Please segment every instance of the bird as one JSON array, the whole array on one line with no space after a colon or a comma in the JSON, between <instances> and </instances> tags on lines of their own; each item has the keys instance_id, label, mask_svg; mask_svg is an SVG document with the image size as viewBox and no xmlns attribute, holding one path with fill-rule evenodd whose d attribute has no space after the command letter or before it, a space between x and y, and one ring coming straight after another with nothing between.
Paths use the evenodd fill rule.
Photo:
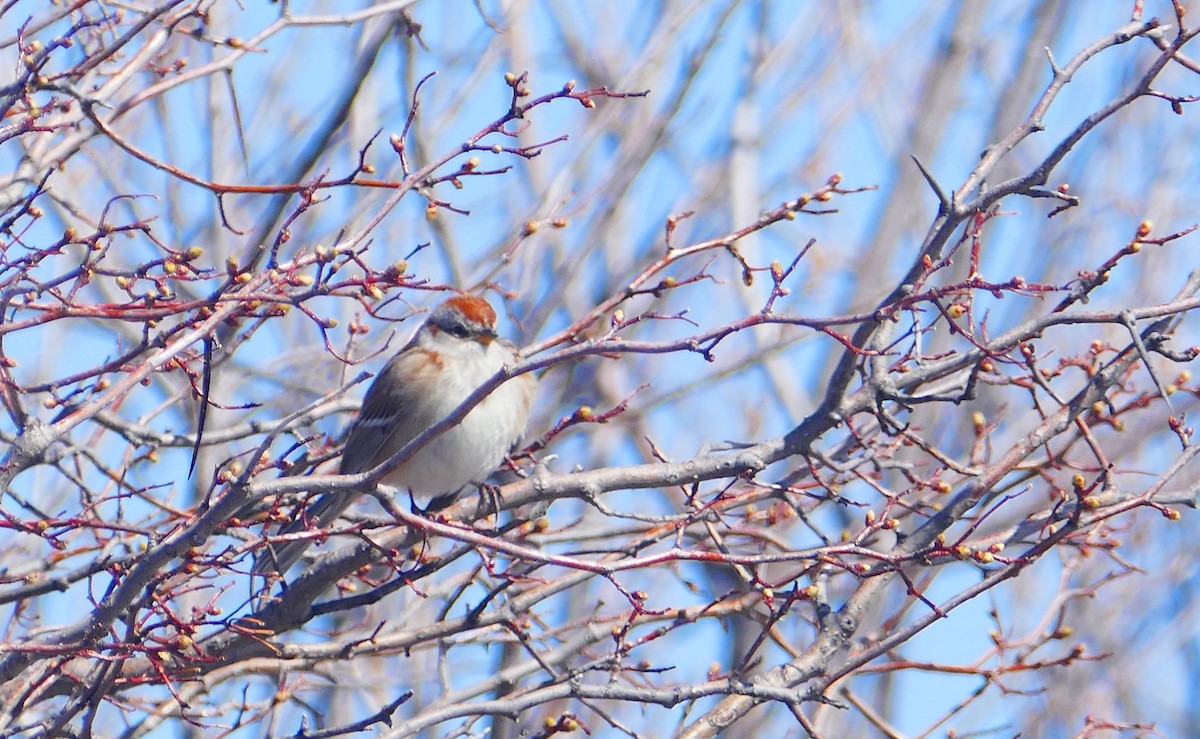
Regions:
<instances>
[{"instance_id":1,"label":"bird","mask_svg":"<svg viewBox=\"0 0 1200 739\"><path fill-rule=\"evenodd\" d=\"M349 427L338 473L353 474L368 471L387 460L410 441L455 410L472 393L502 369L520 360L515 345L497 335L495 310L485 298L459 292L438 305L408 341L386 364L367 390L358 415ZM410 494L414 505L424 500L430 508L447 506L466 485L483 483L522 438L533 406L536 380L527 372L504 382L476 405L462 420L437 436L380 480ZM329 527L357 496L353 491L324 494L309 506L303 518L292 522L281 533L295 533L309 527ZM311 542L295 541L277 545L259 556L254 565L255 572L284 574L300 558Z\"/></svg>"}]
</instances>

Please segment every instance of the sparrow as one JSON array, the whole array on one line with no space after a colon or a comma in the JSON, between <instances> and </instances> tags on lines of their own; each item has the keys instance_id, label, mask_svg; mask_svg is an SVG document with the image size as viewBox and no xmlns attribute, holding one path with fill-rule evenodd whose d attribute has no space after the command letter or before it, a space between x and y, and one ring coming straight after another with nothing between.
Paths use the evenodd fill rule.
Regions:
<instances>
[{"instance_id":1,"label":"sparrow","mask_svg":"<svg viewBox=\"0 0 1200 739\"><path fill-rule=\"evenodd\" d=\"M436 307L403 348L392 357L367 390L359 414L350 426L339 467L339 474L363 473L386 461L410 441L455 410L472 393L504 367L518 362L519 356L514 345L496 335L496 312L484 298L458 293ZM523 437L533 402L536 381L531 374L522 374L504 383L479 402L461 421L434 438L380 481L411 494L414 504L425 502L431 507L445 507L466 485L481 484ZM290 533L332 525L358 495L349 492L324 494L308 508L303 518L292 523L281 533ZM297 541L278 545L255 562L255 572L276 571L282 574L298 560L311 542Z\"/></svg>"}]
</instances>

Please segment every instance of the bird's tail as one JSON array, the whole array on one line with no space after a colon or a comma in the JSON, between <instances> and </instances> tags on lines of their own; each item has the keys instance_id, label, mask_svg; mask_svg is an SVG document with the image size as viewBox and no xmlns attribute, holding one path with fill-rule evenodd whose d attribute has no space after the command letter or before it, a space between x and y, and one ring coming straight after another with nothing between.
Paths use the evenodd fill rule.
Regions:
<instances>
[{"instance_id":1,"label":"bird's tail","mask_svg":"<svg viewBox=\"0 0 1200 739\"><path fill-rule=\"evenodd\" d=\"M326 528L332 525L355 498L356 494L351 492L326 493L305 509L293 520L284 525L277 535L281 536ZM283 575L300 560L304 553L312 544L314 540L306 538L274 543L270 544L254 558L253 574L267 575L275 573Z\"/></svg>"}]
</instances>

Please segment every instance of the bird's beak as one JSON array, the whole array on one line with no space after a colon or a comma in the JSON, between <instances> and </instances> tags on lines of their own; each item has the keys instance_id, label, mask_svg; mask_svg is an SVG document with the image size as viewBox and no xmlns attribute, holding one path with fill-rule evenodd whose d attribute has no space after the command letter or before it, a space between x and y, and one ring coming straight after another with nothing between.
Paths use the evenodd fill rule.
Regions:
<instances>
[{"instance_id":1,"label":"bird's beak","mask_svg":"<svg viewBox=\"0 0 1200 739\"><path fill-rule=\"evenodd\" d=\"M479 332L477 339L482 345L486 346L491 344L497 337L497 332L493 329L489 329L484 331Z\"/></svg>"}]
</instances>

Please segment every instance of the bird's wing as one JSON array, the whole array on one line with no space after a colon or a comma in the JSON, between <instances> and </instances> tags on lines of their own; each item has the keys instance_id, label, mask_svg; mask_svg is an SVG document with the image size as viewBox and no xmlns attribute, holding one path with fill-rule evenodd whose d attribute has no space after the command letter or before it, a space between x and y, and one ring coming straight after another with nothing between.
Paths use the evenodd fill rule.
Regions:
<instances>
[{"instance_id":1,"label":"bird's wing","mask_svg":"<svg viewBox=\"0 0 1200 739\"><path fill-rule=\"evenodd\" d=\"M415 399L425 384L413 369L423 366L428 359L421 354L427 350L415 348L410 351L402 351L392 358L377 377L366 393L358 416L351 426L344 449L339 473L351 474L365 471L382 462L417 435L424 427L416 416Z\"/></svg>"},{"instance_id":2,"label":"bird's wing","mask_svg":"<svg viewBox=\"0 0 1200 739\"><path fill-rule=\"evenodd\" d=\"M426 365L431 358L425 349L417 348L411 342L388 362L367 391L359 415L350 427L339 470L343 475L366 471L383 461L422 431L425 426L414 426L422 421L413 414L416 394L425 390L423 373L414 373ZM324 494L309 505L303 518L299 518L284 526L279 533L287 535L308 529L330 527L358 495L353 491ZM260 573L276 571L282 574L298 561L312 542L306 539L273 545L255 558L254 571Z\"/></svg>"}]
</instances>

